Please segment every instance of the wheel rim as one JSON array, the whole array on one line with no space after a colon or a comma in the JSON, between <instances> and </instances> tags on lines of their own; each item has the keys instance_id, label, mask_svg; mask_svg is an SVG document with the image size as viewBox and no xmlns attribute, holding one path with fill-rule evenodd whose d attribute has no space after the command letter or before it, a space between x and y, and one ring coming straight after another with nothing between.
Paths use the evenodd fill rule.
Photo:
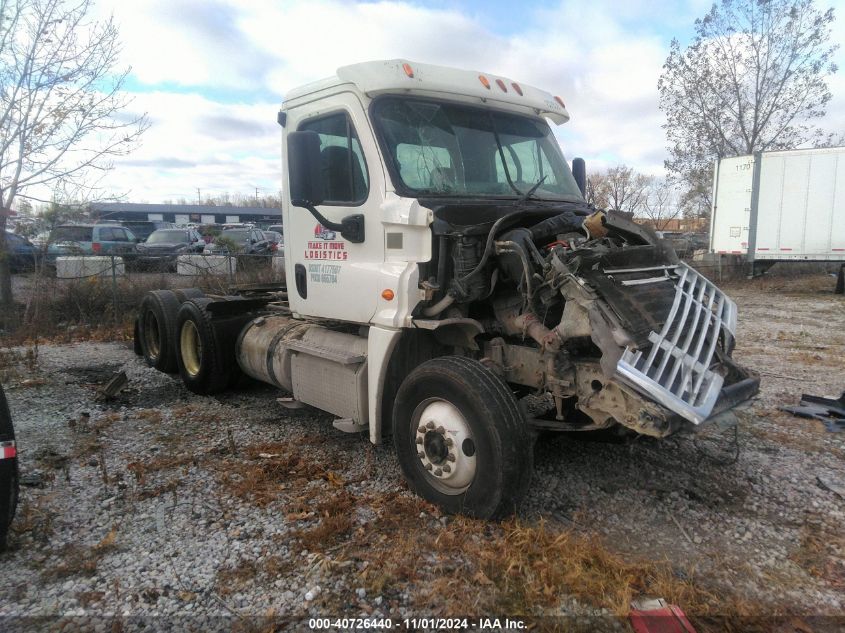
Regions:
<instances>
[{"instance_id":1,"label":"wheel rim","mask_svg":"<svg viewBox=\"0 0 845 633\"><path fill-rule=\"evenodd\" d=\"M431 485L440 492L450 495L462 494L471 484L476 474L477 461L475 442L468 423L457 407L447 401L436 399L427 399L418 405L411 420L414 449L423 472Z\"/></svg>"},{"instance_id":2,"label":"wheel rim","mask_svg":"<svg viewBox=\"0 0 845 633\"><path fill-rule=\"evenodd\" d=\"M180 337L180 351L184 366L189 375L194 376L198 375L200 370L202 355L202 346L197 328L193 321L187 320L182 326Z\"/></svg>"},{"instance_id":3,"label":"wheel rim","mask_svg":"<svg viewBox=\"0 0 845 633\"><path fill-rule=\"evenodd\" d=\"M155 360L159 357L161 347L158 321L153 311L149 311L145 314L144 323L144 341L145 339L148 355Z\"/></svg>"}]
</instances>

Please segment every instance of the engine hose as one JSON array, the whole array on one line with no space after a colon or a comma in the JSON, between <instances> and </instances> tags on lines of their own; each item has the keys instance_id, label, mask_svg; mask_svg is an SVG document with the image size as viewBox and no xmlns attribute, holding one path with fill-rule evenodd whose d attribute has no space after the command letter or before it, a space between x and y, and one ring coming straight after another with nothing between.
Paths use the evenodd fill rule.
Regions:
<instances>
[{"instance_id":1,"label":"engine hose","mask_svg":"<svg viewBox=\"0 0 845 633\"><path fill-rule=\"evenodd\" d=\"M455 297L449 294L448 294L436 303L422 310L422 314L428 317L437 316L455 302Z\"/></svg>"},{"instance_id":2,"label":"engine hose","mask_svg":"<svg viewBox=\"0 0 845 633\"><path fill-rule=\"evenodd\" d=\"M460 284L469 279L481 271L487 262L492 251L492 246L497 232L504 222L525 215L541 215L548 216L548 211L517 211L505 215L495 222L492 226L489 232L481 259L474 269L462 277L455 280Z\"/></svg>"},{"instance_id":3,"label":"engine hose","mask_svg":"<svg viewBox=\"0 0 845 633\"><path fill-rule=\"evenodd\" d=\"M533 297L532 272L530 264L522 246L516 242L510 241L503 241L501 242L496 242L497 254L502 253L512 253L517 255L520 259L522 263L526 284L526 292L529 303Z\"/></svg>"}]
</instances>

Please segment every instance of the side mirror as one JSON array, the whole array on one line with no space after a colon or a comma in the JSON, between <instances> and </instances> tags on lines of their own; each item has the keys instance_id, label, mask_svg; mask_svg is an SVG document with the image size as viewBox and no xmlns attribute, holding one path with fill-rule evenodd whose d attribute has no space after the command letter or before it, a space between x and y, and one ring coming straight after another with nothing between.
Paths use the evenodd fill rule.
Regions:
<instances>
[{"instance_id":1,"label":"side mirror","mask_svg":"<svg viewBox=\"0 0 845 633\"><path fill-rule=\"evenodd\" d=\"M583 158L574 158L572 162L572 172L575 180L581 192L582 196L586 198L586 166Z\"/></svg>"},{"instance_id":2,"label":"side mirror","mask_svg":"<svg viewBox=\"0 0 845 633\"><path fill-rule=\"evenodd\" d=\"M292 205L297 206L318 206L324 201L324 189L323 185L319 135L312 131L298 131L289 133L287 141L287 153L289 176L289 188Z\"/></svg>"}]
</instances>

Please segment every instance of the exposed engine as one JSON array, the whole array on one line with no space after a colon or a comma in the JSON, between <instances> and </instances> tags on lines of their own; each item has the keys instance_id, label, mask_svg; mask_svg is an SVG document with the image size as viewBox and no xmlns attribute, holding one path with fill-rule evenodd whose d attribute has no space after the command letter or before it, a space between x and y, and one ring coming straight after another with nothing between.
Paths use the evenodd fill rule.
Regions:
<instances>
[{"instance_id":1,"label":"exposed engine","mask_svg":"<svg viewBox=\"0 0 845 633\"><path fill-rule=\"evenodd\" d=\"M435 228L440 237L435 269L425 285L431 296L419 317L440 320L446 329L463 328L468 344L491 369L522 390L520 402L528 419L535 427L556 430L595 430L621 425L642 434L664 436L684 428L689 429L752 396L759 389L759 380L730 359L736 327L736 305L712 283L678 259L673 249L652 231L615 212L593 213L583 208L552 212L545 210L511 211L468 226L461 222L473 216L472 211L450 207L435 210Z\"/></svg>"}]
</instances>

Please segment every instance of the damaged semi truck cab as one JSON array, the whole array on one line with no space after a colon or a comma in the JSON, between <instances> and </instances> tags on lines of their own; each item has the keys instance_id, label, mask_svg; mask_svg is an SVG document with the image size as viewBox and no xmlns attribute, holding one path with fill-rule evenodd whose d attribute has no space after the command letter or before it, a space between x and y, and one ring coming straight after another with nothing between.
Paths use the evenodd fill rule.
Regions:
<instances>
[{"instance_id":1,"label":"damaged semi truck cab","mask_svg":"<svg viewBox=\"0 0 845 633\"><path fill-rule=\"evenodd\" d=\"M529 486L535 431L585 431L613 428L658 437L704 425L757 393L759 380L731 359L737 321L736 305L722 291L679 259L669 245L622 213L597 211L584 201L584 161L566 162L549 124L563 124L570 118L561 98L504 77L395 60L343 66L334 77L289 92L277 119L282 129L283 218L286 229L286 290L246 299L191 299L179 309L174 341L176 361L187 385L213 358L217 369L228 365L291 393L295 400L334 414L342 431L366 431L374 444L391 434L405 478L417 493L451 511L489 518L512 511ZM228 385L223 378L192 386L202 392Z\"/></svg>"}]
</instances>

